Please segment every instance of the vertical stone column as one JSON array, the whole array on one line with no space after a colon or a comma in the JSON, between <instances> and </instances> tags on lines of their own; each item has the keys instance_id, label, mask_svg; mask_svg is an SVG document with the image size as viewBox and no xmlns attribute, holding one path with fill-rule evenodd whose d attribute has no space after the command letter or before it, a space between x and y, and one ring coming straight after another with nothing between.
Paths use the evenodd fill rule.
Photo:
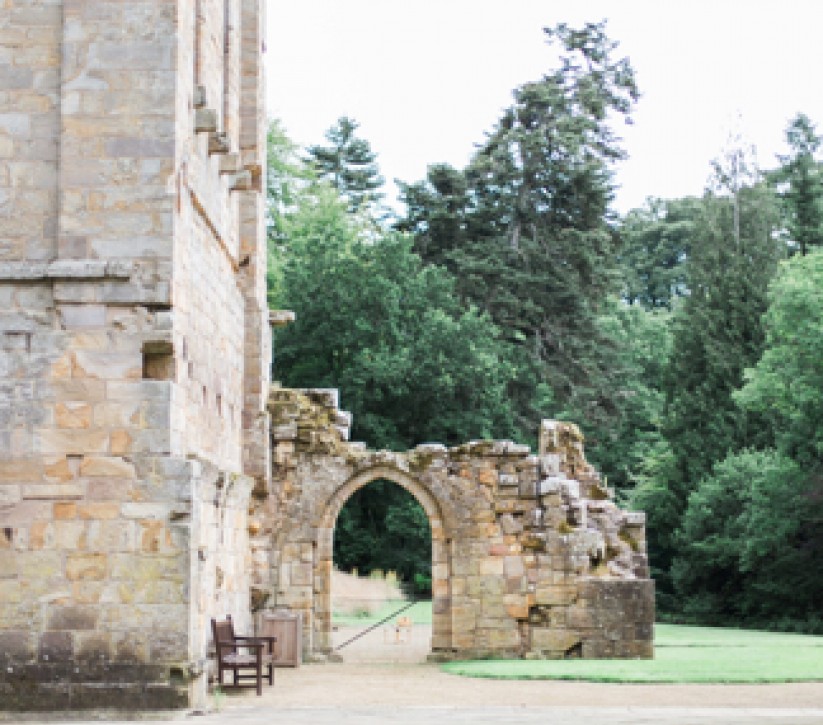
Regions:
<instances>
[{"instance_id":1,"label":"vertical stone column","mask_svg":"<svg viewBox=\"0 0 823 725\"><path fill-rule=\"evenodd\" d=\"M272 347L266 288L267 251L265 221L265 193L243 195L240 201L240 254L245 263L239 276L245 302L245 362L243 416L243 430L244 472L256 480L256 490L261 493L269 490L271 473L268 413L266 409L269 387ZM265 41L265 14L260 0L235 0L240 3L242 42L240 57L240 117L239 140L242 165L251 175L254 183L263 193L266 174L265 80L261 55Z\"/></svg>"}]
</instances>

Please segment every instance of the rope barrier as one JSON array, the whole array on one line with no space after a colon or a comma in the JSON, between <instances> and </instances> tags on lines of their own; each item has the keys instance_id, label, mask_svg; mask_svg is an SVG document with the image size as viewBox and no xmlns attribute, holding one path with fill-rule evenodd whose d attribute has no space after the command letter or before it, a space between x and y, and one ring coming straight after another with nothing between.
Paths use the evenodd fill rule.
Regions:
<instances>
[{"instance_id":1,"label":"rope barrier","mask_svg":"<svg viewBox=\"0 0 823 725\"><path fill-rule=\"evenodd\" d=\"M343 643L334 648L339 651L339 650L382 625L413 606L417 603L418 600L413 600L407 603L403 607L389 615L362 631Z\"/></svg>"}]
</instances>

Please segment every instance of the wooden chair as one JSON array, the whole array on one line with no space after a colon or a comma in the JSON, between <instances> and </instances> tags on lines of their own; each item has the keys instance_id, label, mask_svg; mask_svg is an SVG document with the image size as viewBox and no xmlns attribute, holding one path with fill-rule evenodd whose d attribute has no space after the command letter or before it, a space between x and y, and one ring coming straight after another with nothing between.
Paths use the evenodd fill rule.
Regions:
<instances>
[{"instance_id":1,"label":"wooden chair","mask_svg":"<svg viewBox=\"0 0 823 725\"><path fill-rule=\"evenodd\" d=\"M257 695L262 695L263 666L267 666L267 677L269 686L274 684L274 643L277 637L252 637L235 635L230 614L224 621L211 620L212 631L217 660L218 672L217 682L220 687L231 688L256 687ZM223 676L224 671L232 671L234 682L224 685ZM243 682L252 678L255 682ZM248 650L243 653L237 650Z\"/></svg>"}]
</instances>

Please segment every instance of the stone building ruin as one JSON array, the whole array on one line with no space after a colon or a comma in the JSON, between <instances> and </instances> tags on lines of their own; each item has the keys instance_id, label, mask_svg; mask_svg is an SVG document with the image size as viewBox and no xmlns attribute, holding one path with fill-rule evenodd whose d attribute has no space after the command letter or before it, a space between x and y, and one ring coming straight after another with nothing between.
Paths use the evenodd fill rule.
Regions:
<instances>
[{"instance_id":1,"label":"stone building ruin","mask_svg":"<svg viewBox=\"0 0 823 725\"><path fill-rule=\"evenodd\" d=\"M595 470L585 460L580 431L572 424L542 421L537 455L527 446L506 441L476 441L450 448L437 444L423 444L406 453L367 450L362 444L347 442L350 415L338 411L336 390L301 391L273 388L269 400L273 446L273 495L252 515L261 533L251 541L258 553L253 585L275 599L270 604L303 613L305 647L310 654L325 655L331 652L331 579L334 524L341 509L353 492L377 479L389 479L412 493L428 516L432 536L433 656L440 659L490 657L652 657L653 589L645 553L645 515L624 512L615 505Z\"/></svg>"},{"instance_id":2,"label":"stone building ruin","mask_svg":"<svg viewBox=\"0 0 823 725\"><path fill-rule=\"evenodd\" d=\"M245 630L250 626L247 513L251 492L268 488L268 445L265 407L270 364L270 335L265 284L264 170L266 129L262 57L264 22L262 0L7 0L0 14L0 602L0 702L4 708L60 710L70 707L177 707L203 700L209 616L231 612Z\"/></svg>"},{"instance_id":3,"label":"stone building ruin","mask_svg":"<svg viewBox=\"0 0 823 725\"><path fill-rule=\"evenodd\" d=\"M643 517L617 510L583 456L576 428L547 424L538 454L508 442L477 442L450 449L427 444L405 454L370 452L346 440L347 419L331 393L270 390L270 320L265 291L265 153L263 0L5 0L0 23L0 709L29 710L172 708L203 705L207 691L209 618L229 614L246 631L259 607L286 606L304 612L306 654L329 653L331 544L336 514L352 491L380 476L406 487L422 503L432 523L435 581L434 655L443 656L650 656L653 589L646 568Z\"/></svg>"}]
</instances>

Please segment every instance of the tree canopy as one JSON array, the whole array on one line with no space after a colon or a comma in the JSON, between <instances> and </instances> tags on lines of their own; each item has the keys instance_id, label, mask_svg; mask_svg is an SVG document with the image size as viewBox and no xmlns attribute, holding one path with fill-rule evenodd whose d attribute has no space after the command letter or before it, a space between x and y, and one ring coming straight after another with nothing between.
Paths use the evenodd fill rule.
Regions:
<instances>
[{"instance_id":1,"label":"tree canopy","mask_svg":"<svg viewBox=\"0 0 823 725\"><path fill-rule=\"evenodd\" d=\"M344 405L354 413L354 435L374 447L402 449L430 440L451 444L474 438L513 438L532 443L540 417L566 418L582 425L588 454L623 501L646 511L648 545L660 616L706 623L823 631L823 577L817 564L823 553L823 290L823 178L817 157L821 142L811 118L796 113L785 132L789 150L772 169L760 170L739 138L712 164L710 185L701 198L655 199L619 218L611 209L614 167L623 157L616 124L629 121L638 93L631 66L599 23L576 29L562 24L545 32L557 61L540 79L522 84L464 169L432 162L424 180L399 184L405 208L391 231L379 204L383 181L373 152L353 119L342 117L303 159L276 123L269 135L270 297L273 304L295 310L297 322L276 336L276 375L285 385L339 387ZM428 575L430 535L425 517L399 488L384 481L365 488L342 510L336 534L336 556L343 567L395 569L407 580Z\"/></svg>"}]
</instances>

